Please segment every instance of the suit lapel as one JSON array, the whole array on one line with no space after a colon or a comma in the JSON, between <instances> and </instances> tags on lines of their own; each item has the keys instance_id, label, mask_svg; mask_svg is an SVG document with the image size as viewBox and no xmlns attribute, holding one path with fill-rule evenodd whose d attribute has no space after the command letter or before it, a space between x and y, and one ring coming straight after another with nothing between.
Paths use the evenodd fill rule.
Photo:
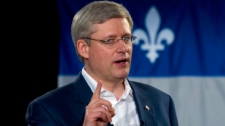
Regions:
<instances>
[{"instance_id":1,"label":"suit lapel","mask_svg":"<svg viewBox=\"0 0 225 126\"><path fill-rule=\"evenodd\" d=\"M149 93L146 92L146 89L143 89L134 82L129 81L130 84L133 91L134 99L137 109L137 111L139 116L140 122L146 126L147 126L146 124L148 124L150 126L155 126L156 122L155 124L155 115L153 106L148 102L149 97Z\"/></svg>"},{"instance_id":2,"label":"suit lapel","mask_svg":"<svg viewBox=\"0 0 225 126\"><path fill-rule=\"evenodd\" d=\"M85 80L81 73L79 73L76 79L73 83L74 89L74 100L76 103L77 104L81 104L81 106L80 110L79 110L82 115L84 115L85 111L85 108L88 104L89 103L93 93Z\"/></svg>"}]
</instances>

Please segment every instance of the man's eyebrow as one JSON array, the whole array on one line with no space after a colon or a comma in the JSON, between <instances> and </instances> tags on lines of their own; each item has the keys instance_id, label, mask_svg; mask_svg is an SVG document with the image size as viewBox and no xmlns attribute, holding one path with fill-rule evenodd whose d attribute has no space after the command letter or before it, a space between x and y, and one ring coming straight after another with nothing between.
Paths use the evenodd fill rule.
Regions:
<instances>
[{"instance_id":1,"label":"man's eyebrow","mask_svg":"<svg viewBox=\"0 0 225 126\"><path fill-rule=\"evenodd\" d=\"M116 38L118 36L114 35L106 35L108 36L103 37L107 39L108 38Z\"/></svg>"},{"instance_id":2,"label":"man's eyebrow","mask_svg":"<svg viewBox=\"0 0 225 126\"><path fill-rule=\"evenodd\" d=\"M104 38L116 38L118 36L116 35L108 35ZM131 36L133 34L127 33L123 34L121 37L127 36Z\"/></svg>"},{"instance_id":3,"label":"man's eyebrow","mask_svg":"<svg viewBox=\"0 0 225 126\"><path fill-rule=\"evenodd\" d=\"M133 34L129 33L127 33L122 36L131 36Z\"/></svg>"}]
</instances>

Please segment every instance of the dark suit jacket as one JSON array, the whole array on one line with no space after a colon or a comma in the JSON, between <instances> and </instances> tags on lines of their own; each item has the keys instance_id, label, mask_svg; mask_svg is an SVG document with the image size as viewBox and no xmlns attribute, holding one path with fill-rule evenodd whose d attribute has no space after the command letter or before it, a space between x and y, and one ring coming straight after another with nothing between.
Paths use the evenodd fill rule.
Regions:
<instances>
[{"instance_id":1,"label":"dark suit jacket","mask_svg":"<svg viewBox=\"0 0 225 126\"><path fill-rule=\"evenodd\" d=\"M93 94L87 83L80 73L74 82L53 90L33 100L29 105L26 114L25 118L28 126L82 126L83 120L84 120L85 108L88 104ZM133 91L134 98L140 120L142 125L149 126L178 126L178 122L177 119L174 105L173 101L170 96L155 88L149 85L131 81L128 80ZM149 110L145 108L148 106Z\"/></svg>"}]
</instances>

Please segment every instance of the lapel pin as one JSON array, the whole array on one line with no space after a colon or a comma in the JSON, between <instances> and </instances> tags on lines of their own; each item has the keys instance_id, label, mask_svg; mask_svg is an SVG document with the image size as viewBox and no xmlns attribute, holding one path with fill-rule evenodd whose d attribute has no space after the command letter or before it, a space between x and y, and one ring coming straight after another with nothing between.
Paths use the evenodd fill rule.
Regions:
<instances>
[{"instance_id":1,"label":"lapel pin","mask_svg":"<svg viewBox=\"0 0 225 126\"><path fill-rule=\"evenodd\" d=\"M146 104L145 108L148 110L150 110L150 109Z\"/></svg>"}]
</instances>

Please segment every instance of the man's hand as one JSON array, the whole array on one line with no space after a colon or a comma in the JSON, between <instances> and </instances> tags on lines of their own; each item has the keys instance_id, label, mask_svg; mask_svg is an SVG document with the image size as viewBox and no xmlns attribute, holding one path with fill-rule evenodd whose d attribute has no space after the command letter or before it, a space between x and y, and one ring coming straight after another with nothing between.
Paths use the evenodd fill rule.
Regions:
<instances>
[{"instance_id":1,"label":"man's hand","mask_svg":"<svg viewBox=\"0 0 225 126\"><path fill-rule=\"evenodd\" d=\"M111 117L112 118L115 115L114 110L110 102L104 99L100 98L100 94L102 85L101 81L98 81L98 83L95 92L94 92L90 102L86 108L85 117L83 126L106 126L107 123L112 121Z\"/></svg>"}]
</instances>

